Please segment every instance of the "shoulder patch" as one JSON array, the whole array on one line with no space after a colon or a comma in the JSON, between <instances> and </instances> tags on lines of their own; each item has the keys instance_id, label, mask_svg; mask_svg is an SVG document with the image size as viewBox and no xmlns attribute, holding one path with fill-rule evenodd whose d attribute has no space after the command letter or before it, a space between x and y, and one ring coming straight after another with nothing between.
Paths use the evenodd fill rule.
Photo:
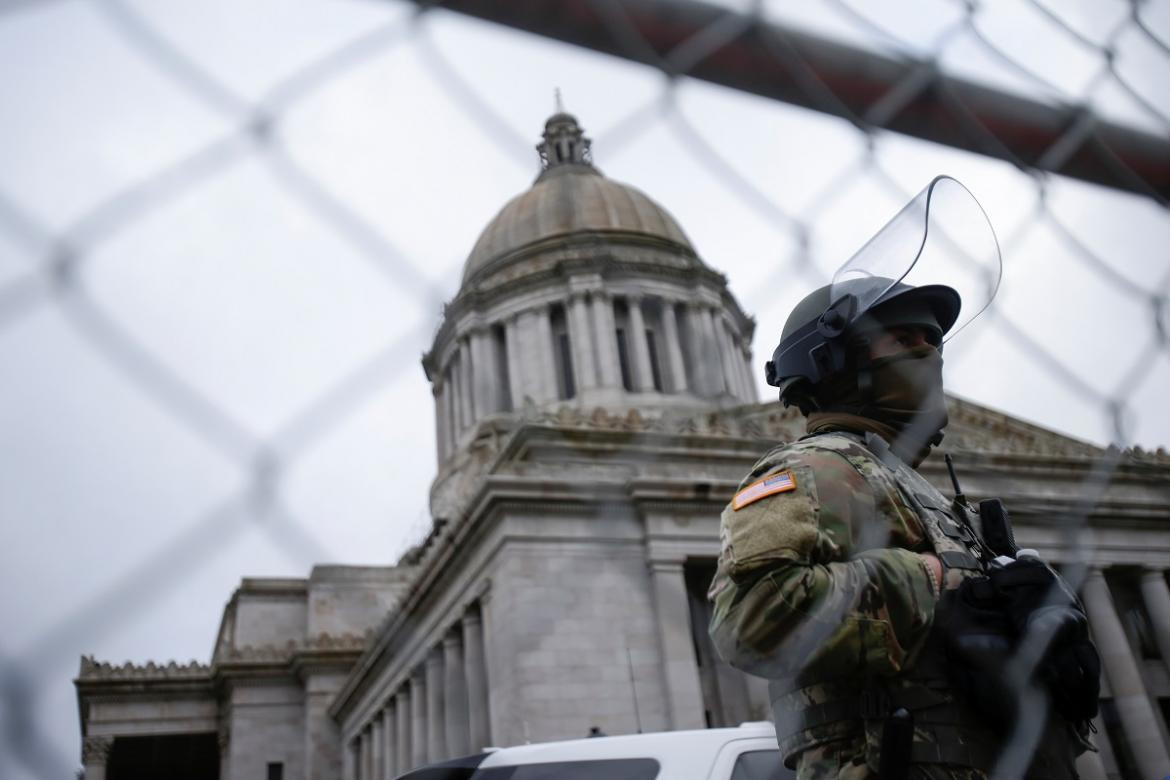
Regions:
<instances>
[{"instance_id":1,"label":"shoulder patch","mask_svg":"<svg viewBox=\"0 0 1170 780\"><path fill-rule=\"evenodd\" d=\"M769 476L754 483L739 491L732 500L732 509L737 511L750 504L765 497L778 493L790 491L796 489L796 482L792 471L786 470Z\"/></svg>"}]
</instances>

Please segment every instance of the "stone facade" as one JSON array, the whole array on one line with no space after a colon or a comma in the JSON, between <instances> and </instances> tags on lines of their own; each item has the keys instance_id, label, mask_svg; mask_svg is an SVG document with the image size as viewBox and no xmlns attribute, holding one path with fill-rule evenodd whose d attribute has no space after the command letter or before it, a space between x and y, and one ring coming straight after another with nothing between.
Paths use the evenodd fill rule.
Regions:
<instances>
[{"instance_id":1,"label":"stone facade","mask_svg":"<svg viewBox=\"0 0 1170 780\"><path fill-rule=\"evenodd\" d=\"M273 763L287 780L384 780L419 765L498 745L584 736L594 727L609 734L730 724L769 717L766 687L718 662L707 639L705 590L718 552L718 516L746 469L772 444L803 433L793 411L756 401L749 349L754 322L739 309L720 274L704 265L673 218L644 195L600 175L575 120L560 113L549 120L540 152L545 167L532 188L503 208L470 254L464 278L423 361L435 401L438 471L431 490L432 532L392 568L316 567L308 579L245 580L227 606L210 665L115 667L84 658L78 681L87 777L116 779L137 738L207 737L189 749L212 754L222 780L263 777ZM1083 759L1086 778L1170 772L1164 710L1170 702L1170 459L1165 453L1106 451L954 398L946 442L970 497L1001 496L1013 511L1019 540L1059 565L1089 560L1084 595L1105 662L1105 702L1098 738L1103 754ZM950 482L938 458L922 470L948 494ZM1113 466L1105 483L1094 480L1102 462Z\"/></svg>"}]
</instances>

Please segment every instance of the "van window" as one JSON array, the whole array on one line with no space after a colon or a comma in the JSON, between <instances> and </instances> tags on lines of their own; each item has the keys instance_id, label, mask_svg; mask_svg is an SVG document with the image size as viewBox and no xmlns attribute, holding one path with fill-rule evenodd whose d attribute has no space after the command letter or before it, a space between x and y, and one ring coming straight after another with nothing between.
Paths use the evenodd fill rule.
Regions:
<instances>
[{"instance_id":1,"label":"van window","mask_svg":"<svg viewBox=\"0 0 1170 780\"><path fill-rule=\"evenodd\" d=\"M794 773L783 766L779 750L772 749L744 752L737 759L732 772L731 780L789 780L796 777Z\"/></svg>"},{"instance_id":2,"label":"van window","mask_svg":"<svg viewBox=\"0 0 1170 780\"><path fill-rule=\"evenodd\" d=\"M658 775L659 764L656 760L647 758L621 759L572 761L521 765L510 767L496 767L478 770L471 780L653 780Z\"/></svg>"}]
</instances>

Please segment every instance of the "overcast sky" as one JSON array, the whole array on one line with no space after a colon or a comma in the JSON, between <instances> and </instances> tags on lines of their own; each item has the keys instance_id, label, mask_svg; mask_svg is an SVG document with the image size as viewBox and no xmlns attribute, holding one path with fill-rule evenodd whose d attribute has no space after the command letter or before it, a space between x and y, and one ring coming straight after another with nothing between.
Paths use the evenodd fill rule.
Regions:
<instances>
[{"instance_id":1,"label":"overcast sky","mask_svg":"<svg viewBox=\"0 0 1170 780\"><path fill-rule=\"evenodd\" d=\"M755 362L770 355L787 311L937 173L954 174L979 197L1003 243L1004 280L995 313L1031 334L1057 365L1024 348L991 316L947 347L947 384L957 394L1079 438L1105 444L1116 432L1102 399L1125 395L1124 434L1145 447L1170 444L1168 349L1155 347L1153 295L1168 292L1170 215L1146 199L1059 177L1050 178L1042 209L1035 181L1006 164L893 135L878 135L870 156L864 138L843 121L683 78L672 89L651 69L442 12L415 19L410 7L390 2L139 2L119 7L77 1L21 4L0 15L0 203L0 301L0 619L0 657L17 664L32 699L19 713L0 705L0 731L29 714L64 767L78 760L78 727L72 678L82 652L112 661L208 658L222 607L242 576L305 576L313 562L388 564L428 527L426 496L435 467L432 398L419 363L478 232L538 172L535 145L558 88L591 137L601 171L646 192L675 215L707 263L725 273L742 306L757 318ZM928 54L941 48L944 67L1044 98L1079 102L1168 137L1170 54L1132 26L1115 39L1117 69L1149 107L1100 74L1100 54L1023 2L982 3L976 28L1033 74L1004 65L968 30L954 30L963 4L938 0L863 23L834 5L765 6L772 18L866 45ZM1101 45L1128 7L1126 2L1059 4L1074 32ZM287 83L288 76L357 39L363 40L325 79ZM274 505L250 492L252 467L275 452ZM1170 41L1170 1L1142 5L1142 19L1162 41ZM111 201L194 154L194 161L135 199ZM181 59L154 52L139 23L171 43ZM244 129L265 105L269 145ZM807 227L811 260L801 265L797 224ZM295 171L302 171L332 199L323 205ZM181 385L160 395L154 366ZM0 776L34 776L6 763L0 748ZM190 59L205 73L176 79ZM347 376L343 396L329 394Z\"/></svg>"}]
</instances>

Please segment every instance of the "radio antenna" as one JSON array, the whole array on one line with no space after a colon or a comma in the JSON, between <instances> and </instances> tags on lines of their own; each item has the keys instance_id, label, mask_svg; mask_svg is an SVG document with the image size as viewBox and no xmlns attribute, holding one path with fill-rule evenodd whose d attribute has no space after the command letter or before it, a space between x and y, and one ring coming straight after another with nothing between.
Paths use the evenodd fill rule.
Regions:
<instances>
[{"instance_id":1,"label":"radio antenna","mask_svg":"<svg viewBox=\"0 0 1170 780\"><path fill-rule=\"evenodd\" d=\"M949 453L944 453L944 459L952 484L955 496L955 500L961 503L965 503L966 499L956 475L951 456Z\"/></svg>"}]
</instances>

